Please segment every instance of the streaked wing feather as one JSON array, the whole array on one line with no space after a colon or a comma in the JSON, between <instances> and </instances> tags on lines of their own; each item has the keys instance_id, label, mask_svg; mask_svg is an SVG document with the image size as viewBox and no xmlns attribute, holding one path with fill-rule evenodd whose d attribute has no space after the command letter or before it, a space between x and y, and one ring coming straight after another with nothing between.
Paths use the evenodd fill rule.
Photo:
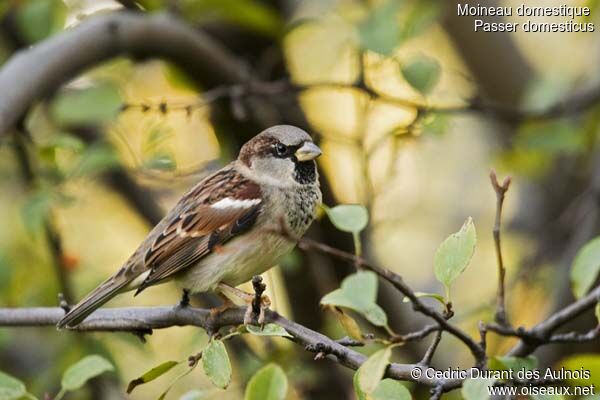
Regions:
<instances>
[{"instance_id":1,"label":"streaked wing feather","mask_svg":"<svg viewBox=\"0 0 600 400\"><path fill-rule=\"evenodd\" d=\"M261 210L261 191L258 185L237 172L234 162L204 179L189 191L154 229L119 271L89 294L82 300L58 323L58 327L75 326L95 310L123 290L128 290L133 283L144 274L149 274L139 287L138 292L169 277L179 271L195 264L202 258L210 254L214 247L227 241L252 226ZM211 206L223 200L219 207Z\"/></svg>"},{"instance_id":2,"label":"streaked wing feather","mask_svg":"<svg viewBox=\"0 0 600 400\"><path fill-rule=\"evenodd\" d=\"M260 190L257 185L252 182L246 180L241 182L247 190L243 192L238 192L236 197L224 197L220 198L212 194L210 204L201 204L194 207L186 207L186 211L174 218L156 238L144 256L144 262L151 272L140 286L136 294L148 287L158 283L184 269L196 264L201 259L211 253L216 246L224 243L252 226L261 209ZM226 207L212 207L221 200L225 200Z\"/></svg>"}]
</instances>

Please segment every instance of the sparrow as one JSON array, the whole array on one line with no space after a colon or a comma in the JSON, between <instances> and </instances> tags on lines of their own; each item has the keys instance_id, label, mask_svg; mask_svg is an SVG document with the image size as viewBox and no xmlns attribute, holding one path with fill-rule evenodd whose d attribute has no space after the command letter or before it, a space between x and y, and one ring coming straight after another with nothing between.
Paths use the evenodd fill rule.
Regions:
<instances>
[{"instance_id":1,"label":"sparrow","mask_svg":"<svg viewBox=\"0 0 600 400\"><path fill-rule=\"evenodd\" d=\"M147 288L171 280L175 281L183 290L182 306L189 302L188 295L201 292L215 292L229 299L236 296L245 300L250 311L253 295L235 288L274 266L280 257L291 251L313 221L322 199L315 160L322 152L303 129L288 125L278 125L264 130L243 145L236 160L205 178L189 190L154 228L121 268L68 311L57 324L58 328L72 328L116 295L134 290L136 295ZM286 230L285 236L273 229L279 226ZM248 310L244 323L251 321Z\"/></svg>"}]
</instances>

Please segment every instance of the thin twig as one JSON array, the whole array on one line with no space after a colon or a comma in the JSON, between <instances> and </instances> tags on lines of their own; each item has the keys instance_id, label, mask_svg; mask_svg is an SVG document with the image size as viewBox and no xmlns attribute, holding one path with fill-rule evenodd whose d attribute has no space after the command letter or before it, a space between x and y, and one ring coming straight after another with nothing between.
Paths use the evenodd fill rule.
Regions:
<instances>
[{"instance_id":1,"label":"thin twig","mask_svg":"<svg viewBox=\"0 0 600 400\"><path fill-rule=\"evenodd\" d=\"M597 340L600 336L600 326L597 327L591 330L586 333L581 334L576 332L572 332L552 335L548 340L551 343L582 343Z\"/></svg>"},{"instance_id":2,"label":"thin twig","mask_svg":"<svg viewBox=\"0 0 600 400\"><path fill-rule=\"evenodd\" d=\"M429 366L436 350L441 340L442 336L442 330L438 330L432 342L428 348L423 358L419 363L421 365L425 366Z\"/></svg>"},{"instance_id":3,"label":"thin twig","mask_svg":"<svg viewBox=\"0 0 600 400\"><path fill-rule=\"evenodd\" d=\"M501 227L502 209L505 196L506 193L509 188L511 181L511 177L506 177L501 185L498 182L496 172L492 170L490 173L490 180L493 188L496 194L496 212L495 221L493 229L493 233L498 269L497 309L496 310L495 319L498 324L509 325L505 305L505 278L506 270L504 265L501 247Z\"/></svg>"},{"instance_id":4,"label":"thin twig","mask_svg":"<svg viewBox=\"0 0 600 400\"><path fill-rule=\"evenodd\" d=\"M406 334L394 336L392 339L392 343L403 343L420 340L426 337L432 333L436 331L442 330L438 324L430 324L417 331L411 332Z\"/></svg>"},{"instance_id":5,"label":"thin twig","mask_svg":"<svg viewBox=\"0 0 600 400\"><path fill-rule=\"evenodd\" d=\"M244 98L253 97L267 97L277 95L294 95L309 90L342 90L357 89L363 91L369 98L393 105L414 108L420 116L430 113L463 113L476 112L510 122L518 123L528 120L534 121L552 119L583 112L600 101L600 86L581 93L576 94L543 110L528 110L513 108L476 98L449 105L425 103L398 97L379 92L370 87L363 81L359 81L352 83L330 82L316 82L308 84L295 84L286 79L278 79L273 81L264 81L250 80L244 83L220 86L203 93L198 101L192 103L173 105L168 105L165 101L155 104L148 103L130 104L125 104L122 110L138 109L143 112L154 111L164 114L169 111L184 111L188 116L195 110L224 99L239 101Z\"/></svg>"}]
</instances>

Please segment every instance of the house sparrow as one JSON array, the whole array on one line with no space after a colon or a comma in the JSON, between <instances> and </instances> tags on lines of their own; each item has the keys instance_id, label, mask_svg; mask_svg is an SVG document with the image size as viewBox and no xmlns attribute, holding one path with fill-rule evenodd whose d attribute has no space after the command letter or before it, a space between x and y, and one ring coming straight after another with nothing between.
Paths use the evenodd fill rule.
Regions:
<instances>
[{"instance_id":1,"label":"house sparrow","mask_svg":"<svg viewBox=\"0 0 600 400\"><path fill-rule=\"evenodd\" d=\"M321 197L315 160L322 152L306 132L294 126L280 125L266 129L243 145L237 159L218 171L208 176L187 192L149 234L134 253L120 269L70 310L57 324L58 328L76 326L95 310L118 294L132 290L137 294L148 287L173 279L183 288L185 301L188 293L212 291L231 297L232 295L244 298L249 305L252 296L234 287L271 268L281 256L289 252L296 244L294 239L303 235L314 219ZM289 235L280 235L272 229L283 225ZM248 311L244 322L250 322Z\"/></svg>"}]
</instances>

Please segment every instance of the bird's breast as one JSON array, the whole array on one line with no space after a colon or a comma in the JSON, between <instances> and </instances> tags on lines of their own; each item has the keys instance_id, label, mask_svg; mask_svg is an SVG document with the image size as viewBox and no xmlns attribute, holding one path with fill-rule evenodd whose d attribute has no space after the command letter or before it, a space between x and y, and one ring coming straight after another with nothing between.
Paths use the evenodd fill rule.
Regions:
<instances>
[{"instance_id":1,"label":"bird's breast","mask_svg":"<svg viewBox=\"0 0 600 400\"><path fill-rule=\"evenodd\" d=\"M317 185L304 185L299 188L294 188L294 190L282 190L280 195L282 198L281 204L283 205L281 213L285 218L288 227L295 236L302 236L316 217L317 207L321 202L321 193Z\"/></svg>"}]
</instances>

